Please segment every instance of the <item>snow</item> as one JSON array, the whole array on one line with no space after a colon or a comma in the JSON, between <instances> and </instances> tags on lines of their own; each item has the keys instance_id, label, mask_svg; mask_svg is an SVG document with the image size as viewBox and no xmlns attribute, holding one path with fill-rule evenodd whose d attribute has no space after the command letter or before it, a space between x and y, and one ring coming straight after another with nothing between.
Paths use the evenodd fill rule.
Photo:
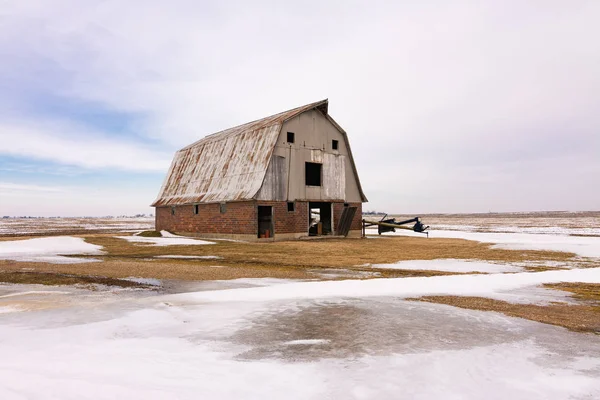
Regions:
<instances>
[{"instance_id":1,"label":"snow","mask_svg":"<svg viewBox=\"0 0 600 400\"><path fill-rule=\"evenodd\" d=\"M484 233L451 231L431 231L429 237L457 238L495 244L492 248L498 248L514 250L539 250L569 252L574 253L582 257L600 257L600 237L582 237L562 235L538 234L516 233Z\"/></svg>"},{"instance_id":2,"label":"snow","mask_svg":"<svg viewBox=\"0 0 600 400\"><path fill-rule=\"evenodd\" d=\"M67 255L98 255L103 254L101 246L96 245L85 242L82 238L63 236L50 237L11 241L0 241L0 259L27 262L44 262L61 264L72 263L84 263L98 260L83 258L63 257Z\"/></svg>"},{"instance_id":3,"label":"snow","mask_svg":"<svg viewBox=\"0 0 600 400\"><path fill-rule=\"evenodd\" d=\"M1 314L0 345L0 399L164 399L318 399L476 399L555 400L569 398L598 398L600 394L600 337L569 332L564 329L496 314L423 303L369 299L354 301L337 300L327 303L308 300L287 302L245 303L218 303L167 305L164 297L152 297L144 301L122 302L88 308L75 304L68 310L60 309ZM301 334L308 324L315 329L324 324L327 335L312 339ZM284 327L277 321L293 316ZM322 319L310 325L319 311Z\"/></svg>"},{"instance_id":4,"label":"snow","mask_svg":"<svg viewBox=\"0 0 600 400\"><path fill-rule=\"evenodd\" d=\"M154 217L124 217L102 218L84 217L82 218L0 218L0 235L7 234L18 234L22 235L35 233L62 232L76 230L108 231L106 230L117 231L146 230L153 229L154 225Z\"/></svg>"},{"instance_id":5,"label":"snow","mask_svg":"<svg viewBox=\"0 0 600 400\"><path fill-rule=\"evenodd\" d=\"M173 295L182 299L199 302L212 301L230 302L235 301L265 301L316 298L343 298L389 296L405 298L432 295L480 296L489 297L493 294L546 283L569 282L600 283L600 268L590 268L588 269L579 269L509 274L485 274L383 279L334 281L302 282L271 286L263 288L251 288Z\"/></svg>"},{"instance_id":6,"label":"snow","mask_svg":"<svg viewBox=\"0 0 600 400\"><path fill-rule=\"evenodd\" d=\"M154 258L175 259L222 259L222 257L209 255L200 256L192 255L157 255L159 256L154 256Z\"/></svg>"},{"instance_id":7,"label":"snow","mask_svg":"<svg viewBox=\"0 0 600 400\"><path fill-rule=\"evenodd\" d=\"M577 228L557 226L536 226L532 227L526 226L509 226L495 225L489 226L467 225L431 224L432 231L443 230L447 230L487 232L540 234L563 235L579 235L600 236L600 228L594 227Z\"/></svg>"},{"instance_id":8,"label":"snow","mask_svg":"<svg viewBox=\"0 0 600 400\"><path fill-rule=\"evenodd\" d=\"M517 266L506 264L498 264L482 261L478 261L454 259L437 259L433 260L421 260L401 261L394 264L375 264L371 266L374 268L397 269L402 270L428 270L465 273L473 272L494 273L517 272L523 271L523 268Z\"/></svg>"},{"instance_id":9,"label":"snow","mask_svg":"<svg viewBox=\"0 0 600 400\"><path fill-rule=\"evenodd\" d=\"M492 248L498 248L514 250L538 250L568 252L574 253L582 257L595 257L600 258L600 237L585 237L551 234L509 233L470 232L449 230L432 230L428 232L430 238L455 238L494 244ZM383 234L382 236L417 236L425 238L422 234L418 234L411 231L400 230ZM368 233L371 234L377 230L370 229Z\"/></svg>"},{"instance_id":10,"label":"snow","mask_svg":"<svg viewBox=\"0 0 600 400\"><path fill-rule=\"evenodd\" d=\"M289 341L282 343L285 345L315 345L326 344L330 342L330 340L326 339L298 339L300 340L295 340Z\"/></svg>"},{"instance_id":11,"label":"snow","mask_svg":"<svg viewBox=\"0 0 600 400\"><path fill-rule=\"evenodd\" d=\"M66 294L70 294L71 292L62 291L54 290L31 290L27 291L23 291L12 293L1 295L0 294L0 299L3 298L34 295L43 295Z\"/></svg>"},{"instance_id":12,"label":"snow","mask_svg":"<svg viewBox=\"0 0 600 400\"><path fill-rule=\"evenodd\" d=\"M581 398L600 399L600 336L573 333L562 328L498 314L402 299L437 294L480 296L520 302L552 301L559 292L534 287L543 283L564 282L600 282L600 268L504 274L512 266L465 260L435 260L397 263L388 267L484 271L493 274L317 282L263 278L202 282L204 291L166 296L156 291L93 292L81 289L65 292L49 289L51 293L70 293L66 296L38 296L47 293L29 285L0 285L0 399L198 399L423 399L508 399L523 400ZM578 236L573 243L552 234L547 242L529 234L500 234L500 246L541 246L577 248L579 255L594 254L594 242ZM72 253L60 253L46 241L18 254L13 242L0 242L0 257L59 257L66 254L82 254L82 248ZM186 240L198 245L202 241L168 234L152 244ZM44 309L26 306L40 301L44 297ZM492 239L472 231L474 240ZM131 280L151 282L133 276Z\"/></svg>"},{"instance_id":13,"label":"snow","mask_svg":"<svg viewBox=\"0 0 600 400\"><path fill-rule=\"evenodd\" d=\"M195 239L174 235L166 231L161 231L162 237L144 237L136 235L130 236L115 236L118 238L126 240L130 242L139 243L144 243L159 246L182 245L203 245L216 244L213 242Z\"/></svg>"}]
</instances>

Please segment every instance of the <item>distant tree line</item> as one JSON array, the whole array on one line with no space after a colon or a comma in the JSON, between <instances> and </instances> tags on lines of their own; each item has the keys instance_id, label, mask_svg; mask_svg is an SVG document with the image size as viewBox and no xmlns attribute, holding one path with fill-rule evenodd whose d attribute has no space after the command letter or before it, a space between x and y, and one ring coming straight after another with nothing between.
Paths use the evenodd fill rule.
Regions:
<instances>
[{"instance_id":1,"label":"distant tree line","mask_svg":"<svg viewBox=\"0 0 600 400\"><path fill-rule=\"evenodd\" d=\"M383 215L387 214L387 212L379 211L365 211L364 210L363 215Z\"/></svg>"}]
</instances>

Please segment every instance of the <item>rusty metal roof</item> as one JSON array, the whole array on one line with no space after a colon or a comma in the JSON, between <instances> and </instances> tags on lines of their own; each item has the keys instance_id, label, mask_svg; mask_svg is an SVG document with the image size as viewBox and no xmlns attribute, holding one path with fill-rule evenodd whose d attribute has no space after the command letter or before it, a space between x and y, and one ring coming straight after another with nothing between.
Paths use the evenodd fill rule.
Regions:
<instances>
[{"instance_id":1,"label":"rusty metal roof","mask_svg":"<svg viewBox=\"0 0 600 400\"><path fill-rule=\"evenodd\" d=\"M175 155L158 197L152 205L155 207L186 204L249 200L253 199L261 188L279 133L284 122L311 109L318 109L327 116L328 99L296 108L210 135L178 151Z\"/></svg>"}]
</instances>

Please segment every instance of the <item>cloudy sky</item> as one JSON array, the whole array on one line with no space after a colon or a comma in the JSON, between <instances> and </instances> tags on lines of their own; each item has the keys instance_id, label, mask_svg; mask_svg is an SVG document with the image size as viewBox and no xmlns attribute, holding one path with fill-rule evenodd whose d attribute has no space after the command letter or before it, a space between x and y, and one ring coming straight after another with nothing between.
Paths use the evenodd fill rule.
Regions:
<instances>
[{"instance_id":1,"label":"cloudy sky","mask_svg":"<svg viewBox=\"0 0 600 400\"><path fill-rule=\"evenodd\" d=\"M600 209L600 0L551 1L283 1L101 0L0 0L0 215L99 215L150 212L174 151L212 132L328 97L331 114L348 133L370 209L409 213Z\"/></svg>"}]
</instances>

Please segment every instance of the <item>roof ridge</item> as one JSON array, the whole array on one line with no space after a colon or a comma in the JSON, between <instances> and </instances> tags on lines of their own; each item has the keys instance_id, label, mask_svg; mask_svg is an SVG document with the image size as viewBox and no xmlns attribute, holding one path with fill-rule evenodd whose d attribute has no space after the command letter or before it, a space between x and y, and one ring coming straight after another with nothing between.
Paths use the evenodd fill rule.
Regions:
<instances>
[{"instance_id":1,"label":"roof ridge","mask_svg":"<svg viewBox=\"0 0 600 400\"><path fill-rule=\"evenodd\" d=\"M240 129L242 128L268 120L272 119L272 120L260 127L265 128L280 123L282 123L295 116L310 109L317 108L321 106L325 106L324 114L327 114L328 98L312 103L311 103L274 114L232 127L207 135L200 139L180 149L179 151L186 150L199 144L211 140L215 140L217 136L227 133L229 131L233 133L238 130L237 134L244 132L247 129ZM286 118L281 119L277 118L283 116L286 114L291 114Z\"/></svg>"}]
</instances>

